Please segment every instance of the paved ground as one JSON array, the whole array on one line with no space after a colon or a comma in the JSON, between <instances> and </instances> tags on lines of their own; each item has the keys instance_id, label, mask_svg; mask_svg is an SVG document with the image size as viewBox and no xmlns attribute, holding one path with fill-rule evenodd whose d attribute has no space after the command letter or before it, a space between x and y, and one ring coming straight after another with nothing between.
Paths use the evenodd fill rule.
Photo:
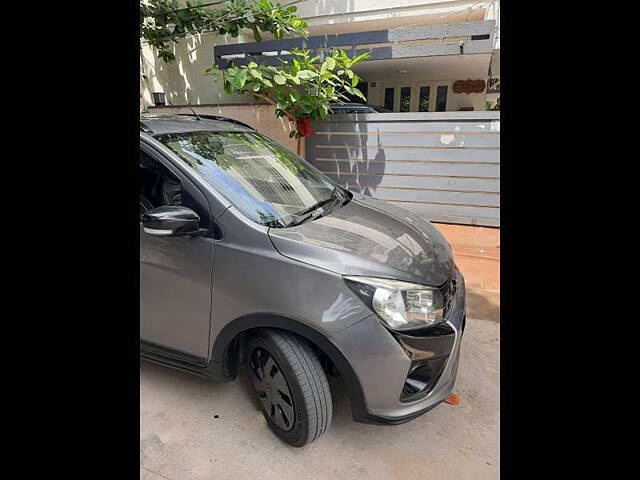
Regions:
<instances>
[{"instance_id":1,"label":"paved ground","mask_svg":"<svg viewBox=\"0 0 640 480\"><path fill-rule=\"evenodd\" d=\"M496 228L464 225L433 223L436 228L443 234L452 247L457 266L463 273L467 287L493 291L498 292L500 288L500 229Z\"/></svg>"},{"instance_id":2,"label":"paved ground","mask_svg":"<svg viewBox=\"0 0 640 480\"><path fill-rule=\"evenodd\" d=\"M462 398L458 406L442 404L422 417L401 426L381 427L352 423L348 402L339 383L332 384L337 391L333 422L327 433L317 441L303 448L292 448L281 442L272 434L253 400L247 378L243 375L238 381L226 384L215 384L197 377L141 361L140 369L141 421L140 454L140 473L142 479L262 479L397 479L478 480L499 478L499 306L496 295L470 290L468 320L461 352L460 369L455 391Z\"/></svg>"}]
</instances>

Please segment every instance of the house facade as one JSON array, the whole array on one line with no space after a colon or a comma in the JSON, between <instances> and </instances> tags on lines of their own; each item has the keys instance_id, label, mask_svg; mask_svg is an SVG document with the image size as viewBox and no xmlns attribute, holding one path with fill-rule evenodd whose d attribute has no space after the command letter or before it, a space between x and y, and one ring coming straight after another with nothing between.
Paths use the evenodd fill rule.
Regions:
<instances>
[{"instance_id":1,"label":"house facade","mask_svg":"<svg viewBox=\"0 0 640 480\"><path fill-rule=\"evenodd\" d=\"M212 34L194 35L176 45L176 61L165 64L148 45L142 45L140 62L142 102L146 106L163 105L212 105L253 103L252 96L228 96L211 78L204 75L204 70L216 62L223 69L231 59L237 64L247 63L251 59L273 63L289 57L291 48L311 48L319 54L336 47L343 48L351 55L369 52L371 56L353 69L362 78L359 88L367 95L368 104L388 111L401 112L483 111L494 106L499 96L500 59L499 0L456 0L452 1L398 0L300 0L282 2L297 5L299 14L309 25L310 36L306 39L267 40L256 44L251 36L227 37Z\"/></svg>"}]
</instances>

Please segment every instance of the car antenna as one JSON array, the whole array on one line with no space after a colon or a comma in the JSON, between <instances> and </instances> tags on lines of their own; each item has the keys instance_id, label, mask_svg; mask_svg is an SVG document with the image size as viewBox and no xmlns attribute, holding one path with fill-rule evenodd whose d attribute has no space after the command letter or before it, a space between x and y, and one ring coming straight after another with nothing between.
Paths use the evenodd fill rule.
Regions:
<instances>
[{"instance_id":1,"label":"car antenna","mask_svg":"<svg viewBox=\"0 0 640 480\"><path fill-rule=\"evenodd\" d=\"M202 120L200 116L197 113L192 107L189 101L188 96L189 96L187 91L187 106L192 112L195 116L198 121Z\"/></svg>"},{"instance_id":2,"label":"car antenna","mask_svg":"<svg viewBox=\"0 0 640 480\"><path fill-rule=\"evenodd\" d=\"M197 119L197 120L201 120L201 118L197 113L192 107L193 106L187 105L188 107L193 113Z\"/></svg>"},{"instance_id":3,"label":"car antenna","mask_svg":"<svg viewBox=\"0 0 640 480\"><path fill-rule=\"evenodd\" d=\"M201 118L188 102L186 106L187 107L190 109L196 118L198 120L202 120ZM173 105L168 99L167 102L170 106L174 106ZM187 99L188 101L188 98Z\"/></svg>"}]
</instances>

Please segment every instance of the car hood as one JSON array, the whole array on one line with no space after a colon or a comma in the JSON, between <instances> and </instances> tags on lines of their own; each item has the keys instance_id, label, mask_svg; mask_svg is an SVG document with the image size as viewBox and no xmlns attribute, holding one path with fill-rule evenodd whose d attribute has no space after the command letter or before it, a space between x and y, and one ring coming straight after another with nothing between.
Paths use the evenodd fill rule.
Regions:
<instances>
[{"instance_id":1,"label":"car hood","mask_svg":"<svg viewBox=\"0 0 640 480\"><path fill-rule=\"evenodd\" d=\"M415 214L385 202L354 193L353 199L347 204L336 208L326 216L294 227L269 229L269 235L275 248L286 257L345 275L358 275L382 277L435 286L443 285L453 275L454 264L449 244L433 225Z\"/></svg>"}]
</instances>

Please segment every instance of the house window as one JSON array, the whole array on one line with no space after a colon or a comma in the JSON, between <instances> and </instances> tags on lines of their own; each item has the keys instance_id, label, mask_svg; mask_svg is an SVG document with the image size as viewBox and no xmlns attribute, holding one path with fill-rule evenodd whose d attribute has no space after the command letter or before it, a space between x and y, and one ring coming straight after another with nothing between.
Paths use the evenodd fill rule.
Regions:
<instances>
[{"instance_id":1,"label":"house window","mask_svg":"<svg viewBox=\"0 0 640 480\"><path fill-rule=\"evenodd\" d=\"M418 111L423 112L429 112L430 92L430 86L424 86L420 87L419 96L419 100Z\"/></svg>"},{"instance_id":2,"label":"house window","mask_svg":"<svg viewBox=\"0 0 640 480\"><path fill-rule=\"evenodd\" d=\"M393 111L394 109L394 97L395 89L393 88L386 88L385 90L384 103L384 108L388 110Z\"/></svg>"},{"instance_id":3,"label":"house window","mask_svg":"<svg viewBox=\"0 0 640 480\"><path fill-rule=\"evenodd\" d=\"M162 106L166 105L165 93L160 92L152 93L154 105L157 106Z\"/></svg>"},{"instance_id":4,"label":"house window","mask_svg":"<svg viewBox=\"0 0 640 480\"><path fill-rule=\"evenodd\" d=\"M448 90L448 86L438 86L436 94L436 107L435 111L439 112L446 111L447 98Z\"/></svg>"},{"instance_id":5,"label":"house window","mask_svg":"<svg viewBox=\"0 0 640 480\"><path fill-rule=\"evenodd\" d=\"M400 99L399 112L410 112L411 94L411 87L402 87L400 90Z\"/></svg>"}]
</instances>

